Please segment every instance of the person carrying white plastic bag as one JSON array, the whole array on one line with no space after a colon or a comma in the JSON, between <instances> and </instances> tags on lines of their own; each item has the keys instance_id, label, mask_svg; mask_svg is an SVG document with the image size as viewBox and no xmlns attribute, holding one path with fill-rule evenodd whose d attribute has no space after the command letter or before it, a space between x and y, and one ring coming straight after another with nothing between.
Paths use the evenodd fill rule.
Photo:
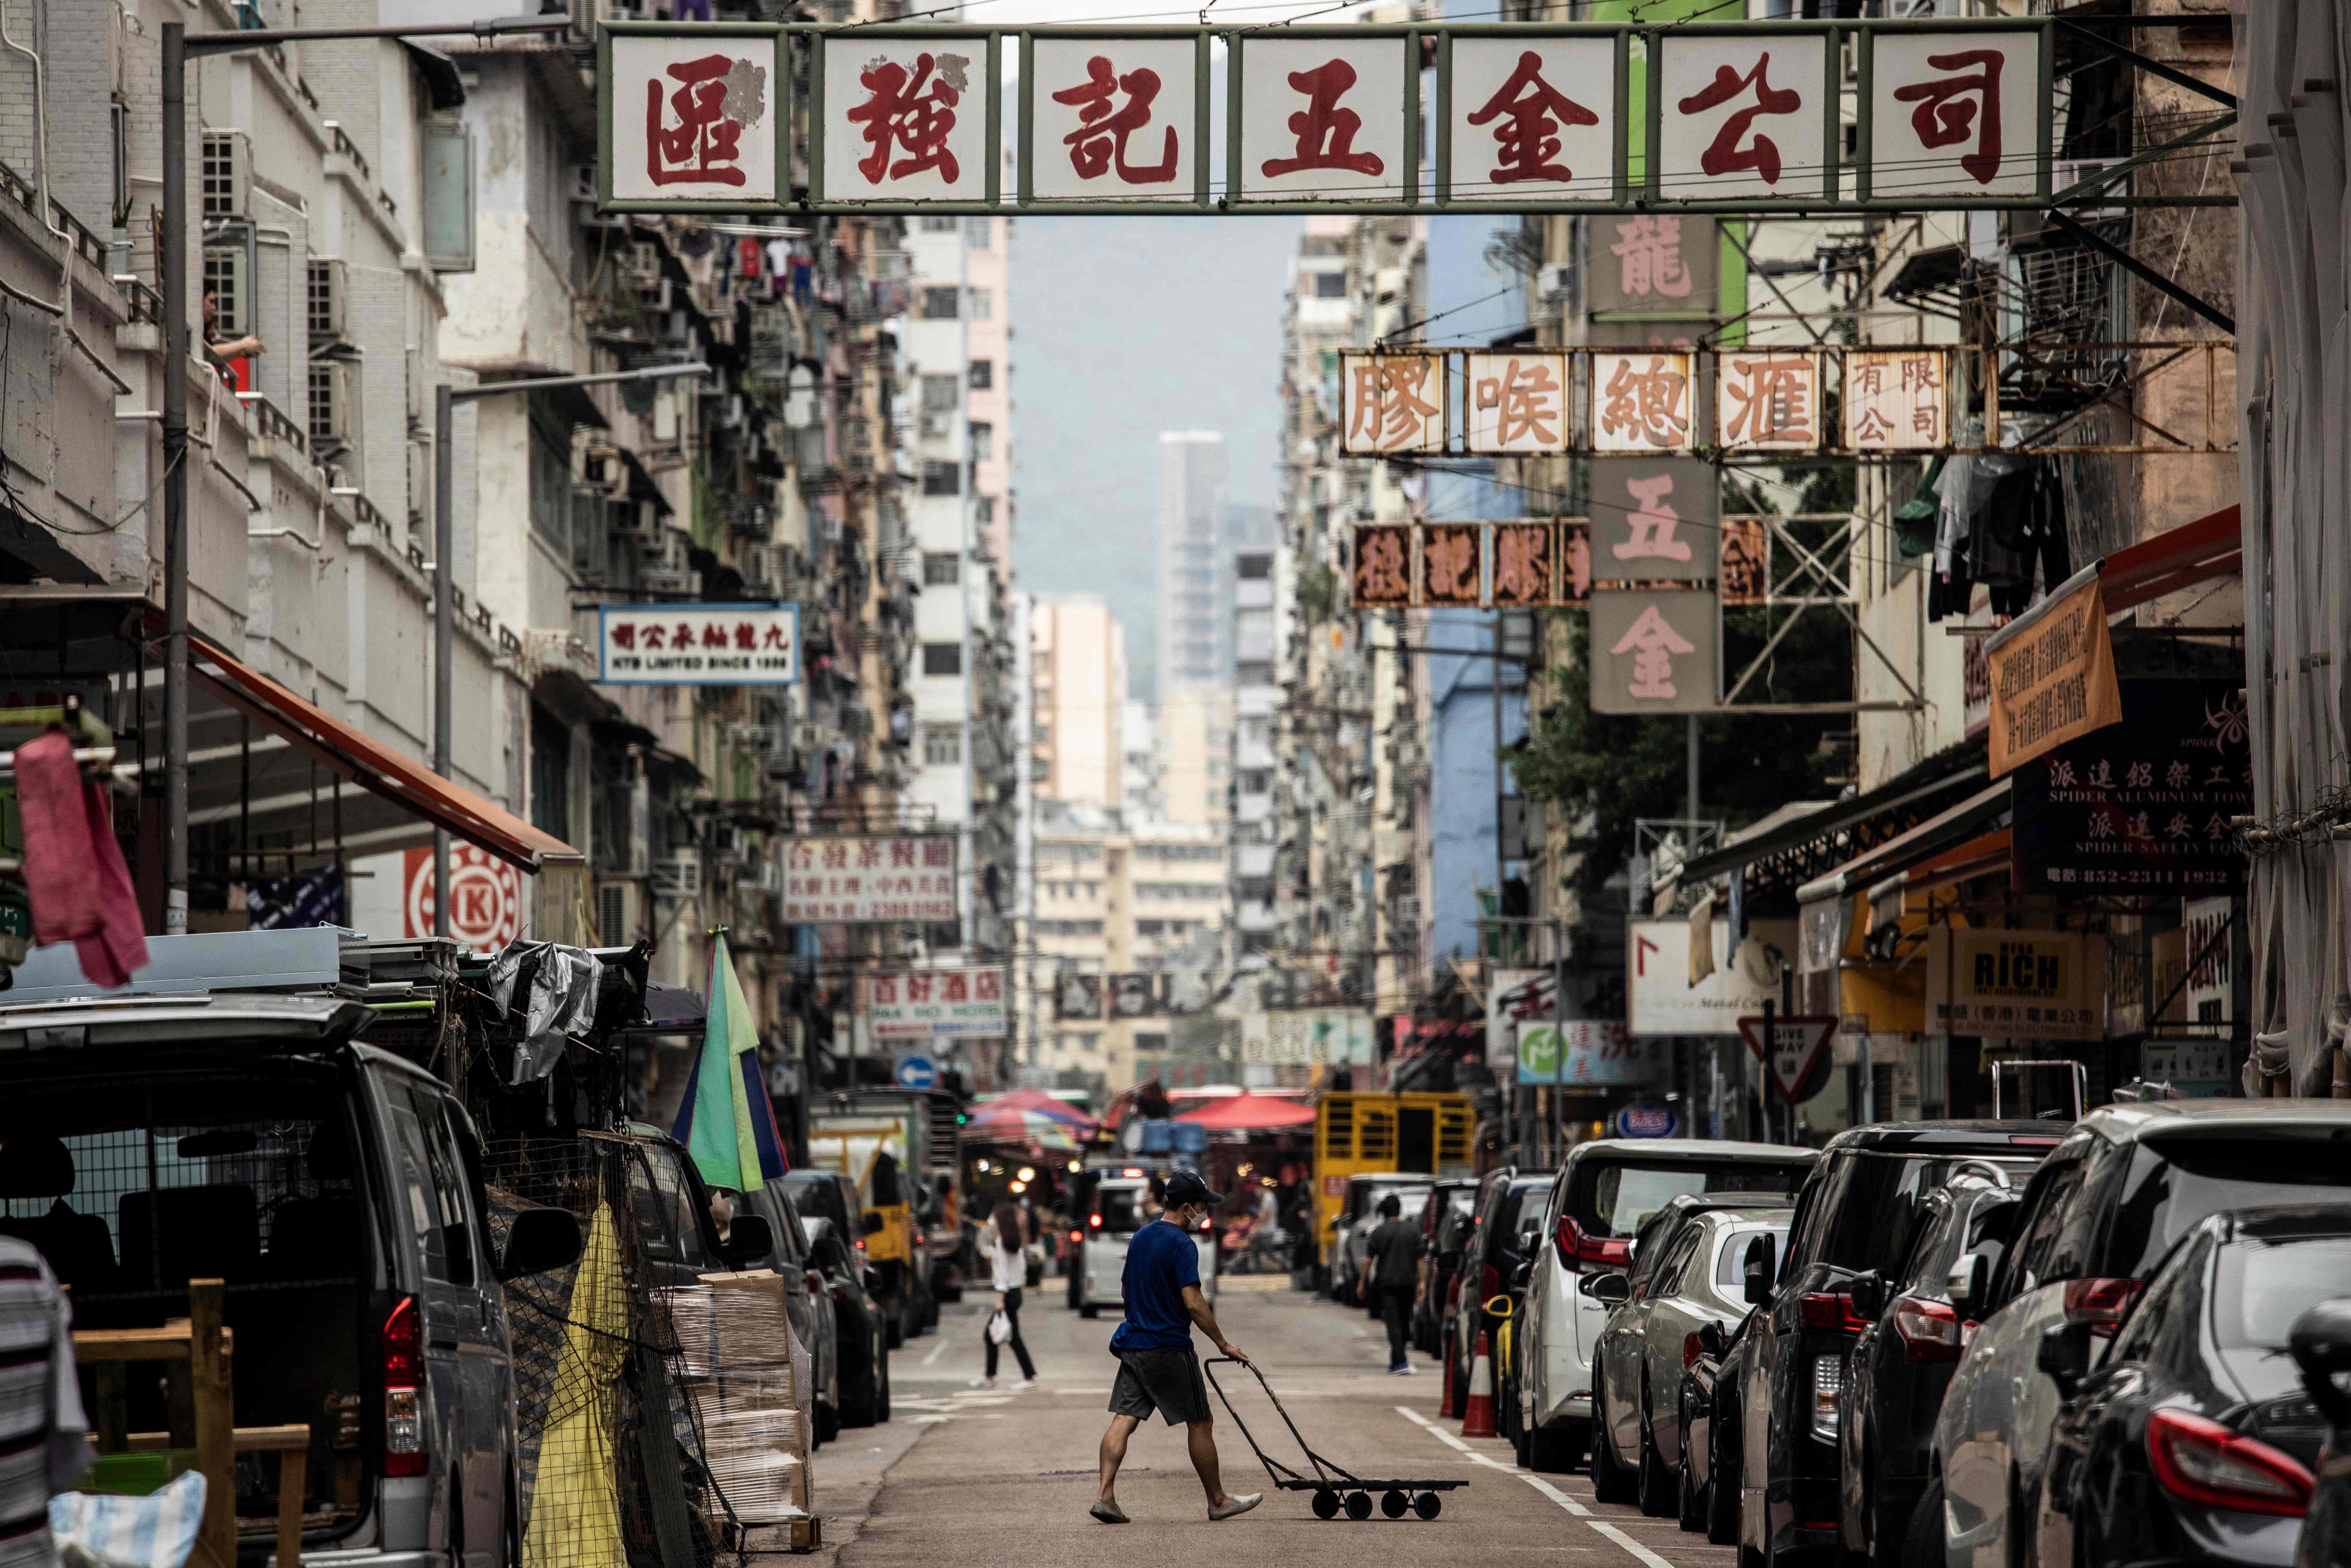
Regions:
<instances>
[{"instance_id":1,"label":"person carrying white plastic bag","mask_svg":"<svg viewBox=\"0 0 2351 1568\"><path fill-rule=\"evenodd\" d=\"M53 1564L58 1560L51 1531L51 1498L77 1481L95 1458L72 1356L70 1305L45 1260L32 1245L15 1237L0 1237L0 1568Z\"/></svg>"},{"instance_id":2,"label":"person carrying white plastic bag","mask_svg":"<svg viewBox=\"0 0 2351 1568\"><path fill-rule=\"evenodd\" d=\"M995 1387L1000 1347L1008 1342L1021 1368L1022 1377L1015 1387L1026 1389L1036 1385L1036 1368L1020 1335L1019 1319L1026 1280L1025 1240L1020 1213L1014 1205L1000 1202L982 1229L978 1242L990 1265L993 1288L999 1293L998 1306L985 1334L986 1374L972 1385L986 1388ZM1000 1335L996 1325L1005 1324Z\"/></svg>"}]
</instances>

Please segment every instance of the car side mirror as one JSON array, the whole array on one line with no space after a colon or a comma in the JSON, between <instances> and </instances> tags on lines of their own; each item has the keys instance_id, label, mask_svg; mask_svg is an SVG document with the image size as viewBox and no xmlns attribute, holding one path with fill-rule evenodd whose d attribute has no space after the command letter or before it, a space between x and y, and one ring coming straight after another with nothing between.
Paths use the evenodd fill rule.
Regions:
<instances>
[{"instance_id":1,"label":"car side mirror","mask_svg":"<svg viewBox=\"0 0 2351 1568\"><path fill-rule=\"evenodd\" d=\"M2071 1399L2088 1371L2090 1354L2090 1323L2059 1323L2044 1328L2036 1349L2035 1367L2052 1379L2062 1399Z\"/></svg>"},{"instance_id":2,"label":"car side mirror","mask_svg":"<svg viewBox=\"0 0 2351 1568\"><path fill-rule=\"evenodd\" d=\"M1886 1287L1882 1277L1874 1270L1857 1275L1849 1281L1847 1289L1854 1312L1863 1318L1875 1321L1882 1312L1886 1303Z\"/></svg>"},{"instance_id":3,"label":"car side mirror","mask_svg":"<svg viewBox=\"0 0 2351 1568\"><path fill-rule=\"evenodd\" d=\"M1531 1257L1515 1265L1510 1277L1510 1283L1512 1289L1523 1292L1531 1283L1535 1260Z\"/></svg>"},{"instance_id":4,"label":"car side mirror","mask_svg":"<svg viewBox=\"0 0 2351 1568\"><path fill-rule=\"evenodd\" d=\"M1613 1272L1592 1277L1586 1291L1594 1300L1612 1307L1622 1303L1629 1299L1631 1289L1628 1276Z\"/></svg>"},{"instance_id":5,"label":"car side mirror","mask_svg":"<svg viewBox=\"0 0 2351 1568\"><path fill-rule=\"evenodd\" d=\"M578 1218L569 1210L554 1207L524 1209L515 1215L496 1274L502 1282L555 1270L574 1263L580 1255L582 1244Z\"/></svg>"},{"instance_id":6,"label":"car side mirror","mask_svg":"<svg viewBox=\"0 0 2351 1568\"><path fill-rule=\"evenodd\" d=\"M1742 1299L1750 1305L1764 1305L1770 1301L1774 1283L1774 1249L1771 1237L1758 1236L1750 1241L1742 1263Z\"/></svg>"},{"instance_id":7,"label":"car side mirror","mask_svg":"<svg viewBox=\"0 0 2351 1568\"><path fill-rule=\"evenodd\" d=\"M884 1227L884 1218L877 1211L867 1211L862 1214L862 1235L871 1236L879 1233Z\"/></svg>"},{"instance_id":8,"label":"car side mirror","mask_svg":"<svg viewBox=\"0 0 2351 1568\"><path fill-rule=\"evenodd\" d=\"M1947 1295L1955 1308L1967 1309L1980 1316L1990 1287L1991 1258L1983 1251L1972 1251L1963 1256L1949 1273L1946 1283Z\"/></svg>"},{"instance_id":9,"label":"car side mirror","mask_svg":"<svg viewBox=\"0 0 2351 1568\"><path fill-rule=\"evenodd\" d=\"M1697 1332L1698 1347L1703 1355L1719 1358L1722 1354L1726 1345L1726 1337L1719 1322L1709 1321L1702 1323Z\"/></svg>"},{"instance_id":10,"label":"car side mirror","mask_svg":"<svg viewBox=\"0 0 2351 1568\"><path fill-rule=\"evenodd\" d=\"M2336 1427L2351 1426L2351 1399L2335 1381L2336 1375L2351 1371L2351 1298L2337 1298L2314 1305L2299 1316L2290 1328L2289 1345L2304 1385L2322 1414Z\"/></svg>"},{"instance_id":11,"label":"car side mirror","mask_svg":"<svg viewBox=\"0 0 2351 1568\"><path fill-rule=\"evenodd\" d=\"M769 1222L763 1215L743 1214L732 1219L727 1238L720 1248L724 1260L738 1269L757 1265L766 1260L774 1250L773 1232Z\"/></svg>"}]
</instances>

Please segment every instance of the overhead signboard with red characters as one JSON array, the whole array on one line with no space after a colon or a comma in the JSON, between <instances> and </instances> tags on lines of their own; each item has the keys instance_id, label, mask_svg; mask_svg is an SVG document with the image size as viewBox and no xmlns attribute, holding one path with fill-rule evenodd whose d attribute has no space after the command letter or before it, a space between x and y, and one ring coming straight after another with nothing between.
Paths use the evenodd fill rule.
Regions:
<instances>
[{"instance_id":1,"label":"overhead signboard with red characters","mask_svg":"<svg viewBox=\"0 0 2351 1568\"><path fill-rule=\"evenodd\" d=\"M2057 57L2071 70L2116 58L2105 39L2053 17L1982 20L1310 26L1019 26L610 22L600 26L601 205L604 211L819 212L1846 212L2049 205ZM1223 124L1212 125L1212 78L1228 89ZM2226 120L2189 133L2217 136Z\"/></svg>"},{"instance_id":2,"label":"overhead signboard with red characters","mask_svg":"<svg viewBox=\"0 0 2351 1568\"><path fill-rule=\"evenodd\" d=\"M1842 1020L1833 1015L1802 1015L1771 1018L1767 1039L1763 1015L1740 1017L1739 1028L1750 1051L1756 1054L1775 1091L1792 1107L1819 1092L1825 1082L1831 1042Z\"/></svg>"},{"instance_id":3,"label":"overhead signboard with red characters","mask_svg":"<svg viewBox=\"0 0 2351 1568\"><path fill-rule=\"evenodd\" d=\"M668 603L602 606L600 611L600 682L615 685L792 685L799 680L798 607L789 603Z\"/></svg>"}]
</instances>

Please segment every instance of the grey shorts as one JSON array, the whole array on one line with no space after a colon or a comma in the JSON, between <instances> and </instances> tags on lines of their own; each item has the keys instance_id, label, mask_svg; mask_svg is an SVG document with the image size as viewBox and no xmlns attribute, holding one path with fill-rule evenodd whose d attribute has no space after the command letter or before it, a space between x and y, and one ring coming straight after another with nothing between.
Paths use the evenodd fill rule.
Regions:
<instances>
[{"instance_id":1,"label":"grey shorts","mask_svg":"<svg viewBox=\"0 0 2351 1568\"><path fill-rule=\"evenodd\" d=\"M1119 1354L1121 1364L1107 1406L1111 1413L1146 1421L1155 1409L1169 1425L1207 1422L1210 1418L1207 1394L1196 1355L1189 1350L1149 1350Z\"/></svg>"}]
</instances>

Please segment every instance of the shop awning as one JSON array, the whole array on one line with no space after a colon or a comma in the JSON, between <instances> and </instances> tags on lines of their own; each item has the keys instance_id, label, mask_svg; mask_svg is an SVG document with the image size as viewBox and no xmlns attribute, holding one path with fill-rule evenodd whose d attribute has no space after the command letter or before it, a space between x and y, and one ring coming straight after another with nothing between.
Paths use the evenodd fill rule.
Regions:
<instances>
[{"instance_id":1,"label":"shop awning","mask_svg":"<svg viewBox=\"0 0 2351 1568\"><path fill-rule=\"evenodd\" d=\"M580 852L328 714L196 635L190 638L191 678L234 708L283 736L292 745L345 778L457 838L534 874L549 864L583 862Z\"/></svg>"},{"instance_id":2,"label":"shop awning","mask_svg":"<svg viewBox=\"0 0 2351 1568\"><path fill-rule=\"evenodd\" d=\"M1313 1108L1301 1103L1245 1092L1224 1097L1182 1112L1174 1119L1200 1125L1209 1130L1248 1132L1285 1130L1311 1124L1317 1117Z\"/></svg>"},{"instance_id":3,"label":"shop awning","mask_svg":"<svg viewBox=\"0 0 2351 1568\"><path fill-rule=\"evenodd\" d=\"M1800 904L1838 897L1913 866L1979 835L2010 809L2011 789L2007 780L1989 787L1857 856L1834 871L1800 887L1797 895Z\"/></svg>"},{"instance_id":4,"label":"shop awning","mask_svg":"<svg viewBox=\"0 0 2351 1568\"><path fill-rule=\"evenodd\" d=\"M1799 885L1843 865L1857 853L1886 842L1944 810L1971 789L1980 789L1986 774L1980 743L1970 743L1929 758L1879 787L1692 859L1680 873L1684 885L1694 885L1746 867L1745 896L1750 910L1773 898L1792 899Z\"/></svg>"},{"instance_id":5,"label":"shop awning","mask_svg":"<svg viewBox=\"0 0 2351 1568\"><path fill-rule=\"evenodd\" d=\"M2241 572L2241 507L2233 504L2197 520L2151 537L2105 558L2099 570L2104 602L2109 615L2199 582Z\"/></svg>"}]
</instances>

